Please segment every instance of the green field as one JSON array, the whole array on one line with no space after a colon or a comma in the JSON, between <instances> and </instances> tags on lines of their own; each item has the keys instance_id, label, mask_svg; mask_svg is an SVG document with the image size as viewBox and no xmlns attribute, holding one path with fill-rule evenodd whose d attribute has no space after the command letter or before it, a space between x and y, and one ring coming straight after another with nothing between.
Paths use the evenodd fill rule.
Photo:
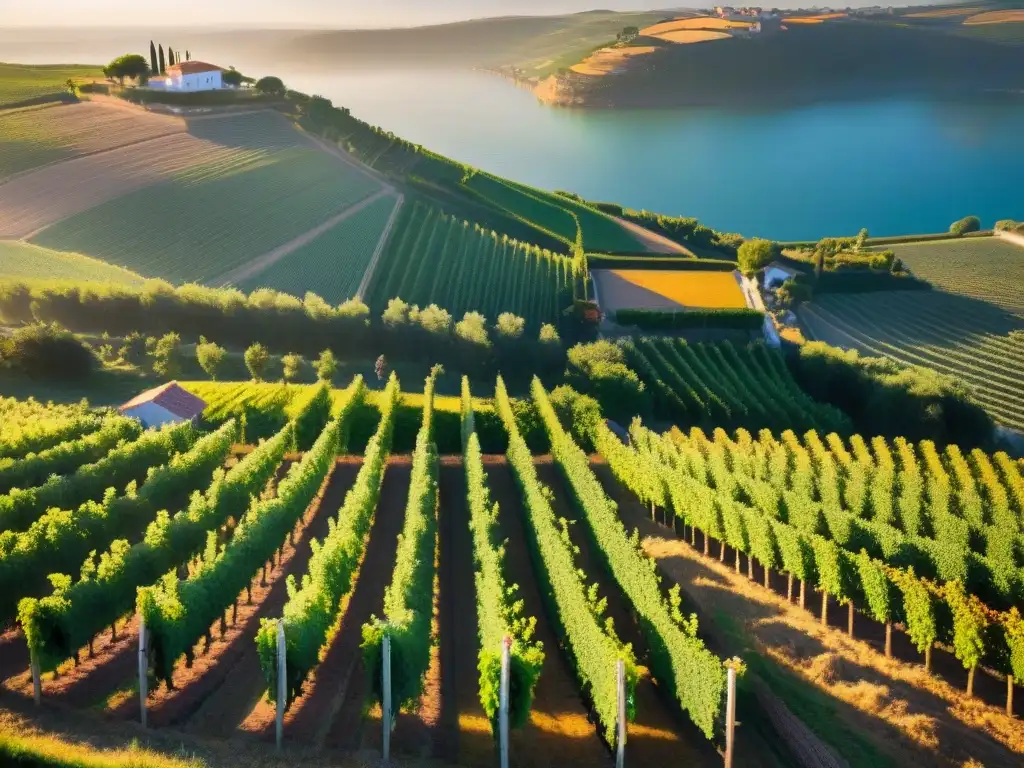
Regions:
<instances>
[{"instance_id":1,"label":"green field","mask_svg":"<svg viewBox=\"0 0 1024 768\"><path fill-rule=\"evenodd\" d=\"M625 229L608 216L576 201L483 173L475 173L462 186L494 207L513 217L530 222L539 229L561 239L570 247L574 245L581 232L584 249L595 252L633 252L645 250L644 246Z\"/></svg>"},{"instance_id":2,"label":"green field","mask_svg":"<svg viewBox=\"0 0 1024 768\"><path fill-rule=\"evenodd\" d=\"M991 303L1024 318L1024 248L995 237L961 239L889 246L914 274L948 291Z\"/></svg>"},{"instance_id":3,"label":"green field","mask_svg":"<svg viewBox=\"0 0 1024 768\"><path fill-rule=\"evenodd\" d=\"M358 213L336 225L306 245L272 265L264 271L238 284L239 288L248 292L265 287L300 296L309 291L313 291L332 304L339 304L355 295L396 203L395 197L385 195Z\"/></svg>"},{"instance_id":4,"label":"green field","mask_svg":"<svg viewBox=\"0 0 1024 768\"><path fill-rule=\"evenodd\" d=\"M979 403L985 407L1000 424L1024 431L1024 320L988 303L935 290L931 291L824 295L799 310L800 318L808 337L876 356L886 356L908 364L925 366L956 377L968 385Z\"/></svg>"},{"instance_id":5,"label":"green field","mask_svg":"<svg viewBox=\"0 0 1024 768\"><path fill-rule=\"evenodd\" d=\"M418 203L405 205L378 265L366 299L374 311L383 310L390 298L398 297L422 307L435 302L459 320L466 311L479 311L493 321L501 312L511 312L524 318L533 326L557 322L560 311L572 301L572 263L570 259L520 244L441 213L436 209Z\"/></svg>"},{"instance_id":6,"label":"green field","mask_svg":"<svg viewBox=\"0 0 1024 768\"><path fill-rule=\"evenodd\" d=\"M227 272L305 233L336 213L377 191L378 185L348 165L317 150L293 148L268 156L254 169L222 175L209 168L202 168L202 175L161 183L113 200L55 224L33 239L36 244L59 250L77 250L151 277L160 277L174 282L213 281Z\"/></svg>"},{"instance_id":7,"label":"green field","mask_svg":"<svg viewBox=\"0 0 1024 768\"><path fill-rule=\"evenodd\" d=\"M58 252L19 241L0 241L0 277L79 281L97 281L127 285L140 285L144 278L131 272L95 259L75 253Z\"/></svg>"},{"instance_id":8,"label":"green field","mask_svg":"<svg viewBox=\"0 0 1024 768\"><path fill-rule=\"evenodd\" d=\"M34 66L0 63L0 107L49 96L55 96L66 92L64 85L69 78L78 81L103 77L100 68L91 66L68 65Z\"/></svg>"}]
</instances>

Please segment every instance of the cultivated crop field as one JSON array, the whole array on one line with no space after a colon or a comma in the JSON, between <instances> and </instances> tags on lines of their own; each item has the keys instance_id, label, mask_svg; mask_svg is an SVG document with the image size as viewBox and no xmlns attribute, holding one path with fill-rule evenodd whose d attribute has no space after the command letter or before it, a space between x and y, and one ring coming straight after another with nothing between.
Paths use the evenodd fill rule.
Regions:
<instances>
[{"instance_id":1,"label":"cultivated crop field","mask_svg":"<svg viewBox=\"0 0 1024 768\"><path fill-rule=\"evenodd\" d=\"M185 122L179 118L92 102L83 102L69 105L34 107L0 112L0 180L10 175L79 155L104 151L185 131Z\"/></svg>"},{"instance_id":2,"label":"cultivated crop field","mask_svg":"<svg viewBox=\"0 0 1024 768\"><path fill-rule=\"evenodd\" d=\"M656 397L659 410L678 425L714 425L724 427L777 428L846 430L846 420L841 413L830 407L815 402L801 390L778 353L760 344L740 347L728 342L705 344L691 344L681 339L665 338L640 338L622 342L625 358Z\"/></svg>"},{"instance_id":3,"label":"cultivated crop field","mask_svg":"<svg viewBox=\"0 0 1024 768\"><path fill-rule=\"evenodd\" d=\"M106 564L97 575L86 569L58 593L29 580L10 587L24 601L19 615L43 671L42 697L126 720L138 718L135 636L142 616L149 634L148 724L222 737L245 733L273 737L273 706L259 695L275 688L276 620L284 616L289 674L286 743L349 752L380 750L379 691L361 668L375 669L384 617L394 651L407 661L391 675L396 704L402 708L392 739L393 755L430 754L447 762L478 766L494 759L490 720L495 714L496 666L480 680L479 659L496 659L503 637L511 637L516 696L510 715L515 732L513 766L540 766L556 747L566 765L593 766L611 763L603 740L614 737L616 660L627 662L626 691L632 701L629 752L643 764L658 764L684 754L689 764L714 766L726 677L721 660L705 648L692 622L680 623L654 572L628 539L583 455L560 425L538 381L535 397L555 456L535 463L518 431L511 403L499 379L496 404L511 439L509 458L482 457L467 383L461 400L465 459L440 459L435 452L432 379L421 398L422 418L412 457L389 457L401 395L396 378L376 398L377 425L361 457L334 457L366 393L359 379L338 399L315 387L276 434L220 471L238 431L233 418L205 437L180 442L177 458L164 458L133 498L104 501L115 511L91 524L83 541L61 536L45 545L80 563L94 546ZM14 629L0 637L0 676L7 691L32 694L24 637ZM607 606L595 611L578 567L596 579ZM14 547L29 564L42 555L27 532ZM222 528L252 494L265 490L237 527ZM558 529L555 511L576 522L571 542ZM629 617L631 602L657 623L643 628ZM667 677L673 667L691 669L690 688ZM636 664L646 664L664 681L659 695L650 676L638 676ZM243 400L245 385L227 384L224 398ZM590 690L597 724L589 718L582 691ZM156 509L188 510L162 523ZM294 462L284 461L295 440L304 453ZM617 621L614 635L599 615L606 610ZM687 714L674 714L665 697L678 700ZM646 650L656 644L666 655L655 658ZM541 493L541 481L554 489L554 497ZM222 545L206 533L223 530ZM757 767L755 742L746 748ZM112 523L130 511L123 528ZM500 500L500 517L487 499ZM249 405L259 411L260 392Z\"/></svg>"},{"instance_id":4,"label":"cultivated crop field","mask_svg":"<svg viewBox=\"0 0 1024 768\"><path fill-rule=\"evenodd\" d=\"M657 39L678 44L688 44L723 39L728 39L732 37L729 33L720 31L700 29L678 29L653 35L647 35Z\"/></svg>"},{"instance_id":5,"label":"cultivated crop field","mask_svg":"<svg viewBox=\"0 0 1024 768\"><path fill-rule=\"evenodd\" d=\"M13 278L107 282L125 285L140 285L144 280L141 276L120 268L80 254L54 251L19 241L0 241L0 276Z\"/></svg>"},{"instance_id":6,"label":"cultivated crop field","mask_svg":"<svg viewBox=\"0 0 1024 768\"><path fill-rule=\"evenodd\" d=\"M754 22L736 21L709 16L701 17L680 19L664 22L642 29L639 33L644 36L655 36L680 30L708 30L745 29L751 27Z\"/></svg>"},{"instance_id":7,"label":"cultivated crop field","mask_svg":"<svg viewBox=\"0 0 1024 768\"><path fill-rule=\"evenodd\" d=\"M630 59L652 53L658 50L655 46L632 46L617 48L603 48L593 53L581 62L573 65L570 69L577 74L596 76L601 76L619 71L627 64Z\"/></svg>"},{"instance_id":8,"label":"cultivated crop field","mask_svg":"<svg viewBox=\"0 0 1024 768\"><path fill-rule=\"evenodd\" d=\"M421 306L436 302L459 320L466 311L477 311L494 320L501 312L511 312L526 319L532 326L556 322L561 311L572 302L573 266L570 259L504 238L443 214L436 209L418 203L405 206L377 267L367 297L370 308L383 310L390 298L398 297Z\"/></svg>"},{"instance_id":9,"label":"cultivated crop field","mask_svg":"<svg viewBox=\"0 0 1024 768\"><path fill-rule=\"evenodd\" d=\"M717 309L746 307L745 299L734 274L729 272L707 271L631 270L618 269L614 270L593 270L592 273L602 311L609 313L622 309L679 309L700 308Z\"/></svg>"},{"instance_id":10,"label":"cultivated crop field","mask_svg":"<svg viewBox=\"0 0 1024 768\"><path fill-rule=\"evenodd\" d=\"M259 150L235 149L199 140L185 133L179 133L158 140L137 144L107 153L75 158L45 167L0 185L0 237L16 239L29 237L43 228L83 213L87 216L96 208L115 225L119 214L140 201L139 190L180 175L187 179L190 171L196 178L216 172L231 173L262 161L266 153ZM79 245L70 238L56 238L54 249L88 252L88 240ZM158 215L166 221L167 217L161 210Z\"/></svg>"},{"instance_id":11,"label":"cultivated crop field","mask_svg":"<svg viewBox=\"0 0 1024 768\"><path fill-rule=\"evenodd\" d=\"M961 239L888 246L916 275L947 291L996 305L1007 311L1024 318L1024 248L996 237Z\"/></svg>"},{"instance_id":12,"label":"cultivated crop field","mask_svg":"<svg viewBox=\"0 0 1024 768\"><path fill-rule=\"evenodd\" d=\"M925 366L956 377L969 386L974 396L999 423L1018 430L1024 429L1024 320L984 302L937 291L908 293L896 292L820 296L799 310L800 320L811 338L842 347L857 349L869 355L890 357L908 364Z\"/></svg>"},{"instance_id":13,"label":"cultivated crop field","mask_svg":"<svg viewBox=\"0 0 1024 768\"><path fill-rule=\"evenodd\" d=\"M58 250L74 249L151 277L160 277L176 282L209 281L297 237L334 214L373 193L380 186L341 161L317 150L296 148L260 156L255 162L239 165L237 150L213 161L199 165L194 162L185 174L102 204L52 225L31 241Z\"/></svg>"},{"instance_id":14,"label":"cultivated crop field","mask_svg":"<svg viewBox=\"0 0 1024 768\"><path fill-rule=\"evenodd\" d=\"M79 82L95 78L100 80L103 76L99 68L73 65L33 66L0 63L0 108L27 100L59 94L65 91L65 82L70 78Z\"/></svg>"},{"instance_id":15,"label":"cultivated crop field","mask_svg":"<svg viewBox=\"0 0 1024 768\"><path fill-rule=\"evenodd\" d=\"M313 291L332 304L339 304L356 295L361 282L398 203L396 197L385 195L354 215L343 220L315 239L264 270L238 283L238 287L248 292L261 287L271 288L297 296Z\"/></svg>"},{"instance_id":16,"label":"cultivated crop field","mask_svg":"<svg viewBox=\"0 0 1024 768\"><path fill-rule=\"evenodd\" d=\"M597 456L587 456L563 424L546 390L535 378L528 398L551 455L532 456L521 433L514 404L499 377L493 402L474 400L465 379L454 421L440 422L430 377L422 394L404 395L393 375L384 391L370 394L358 378L345 390L231 382L188 385L225 418L202 435L186 425L130 436L113 457L78 472L68 462L118 425L77 408L1 401L0 412L18 418L38 416L47 426L29 435L3 433L14 444L4 476L43 476L57 461L69 468L58 482L67 498L140 476L137 493L27 515L0 540L0 609L7 624L16 604L18 623L0 635L0 685L12 696L32 697L29 648L40 666L42 700L124 721L139 719L138 633L146 620L147 726L209 737L273 742L278 650L286 657L284 745L337 758L380 754L381 644L390 637L392 697L399 712L391 738L392 756L468 766L492 765L500 648L505 637L511 641L511 766L545 766L554 750L568 768L611 765L617 714L616 666L622 662L628 708L627 760L640 765L721 765L726 669L723 655L708 649L686 598L669 589L632 533L638 511L663 524L660 537L746 573L754 586L821 616L821 625L872 639L871 664L919 639L944 678L957 666L990 698L995 672L1015 671L1017 615L1005 609L1024 594L1024 476L1008 455L813 431L651 432L635 421L628 447L600 419L586 427ZM1010 718L987 706L987 737L946 741L951 708L945 699L920 697L920 716L943 721L934 749L1000 764L1018 745ZM768 768L791 764L766 732L759 703L749 700L737 743L736 764ZM484 456L475 422L481 408L497 415L509 443L506 456ZM253 448L236 454L240 421L282 412L286 417ZM418 408L418 427L411 456L395 456L400 411ZM442 428L461 439L461 456L437 456ZM974 650L951 653L953 629L977 633ZM345 441L357 420L373 430L357 447ZM68 576L50 585L44 577L54 563L67 564ZM777 405L782 388L756 380ZM25 449L69 446L25 459ZM691 365L716 365L702 348ZM906 738L914 726L905 719L894 724ZM755 383L754 370L731 369ZM276 645L280 621L288 645Z\"/></svg>"}]
</instances>

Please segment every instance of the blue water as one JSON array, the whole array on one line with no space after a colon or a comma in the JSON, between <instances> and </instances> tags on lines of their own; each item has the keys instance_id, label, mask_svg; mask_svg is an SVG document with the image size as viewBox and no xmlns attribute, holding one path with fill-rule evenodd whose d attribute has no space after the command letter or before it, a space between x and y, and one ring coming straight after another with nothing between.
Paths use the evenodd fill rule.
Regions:
<instances>
[{"instance_id":1,"label":"blue water","mask_svg":"<svg viewBox=\"0 0 1024 768\"><path fill-rule=\"evenodd\" d=\"M944 231L954 219L974 213L989 227L999 218L1024 219L1024 97L1014 102L954 103L904 99L750 111L698 108L634 111L583 110L545 107L531 93L490 74L470 72L302 74L282 72L289 86L330 98L359 117L458 160L539 187L574 191L589 199L612 201L669 214L692 216L717 229L786 240L856 233L863 226L875 236Z\"/></svg>"}]
</instances>

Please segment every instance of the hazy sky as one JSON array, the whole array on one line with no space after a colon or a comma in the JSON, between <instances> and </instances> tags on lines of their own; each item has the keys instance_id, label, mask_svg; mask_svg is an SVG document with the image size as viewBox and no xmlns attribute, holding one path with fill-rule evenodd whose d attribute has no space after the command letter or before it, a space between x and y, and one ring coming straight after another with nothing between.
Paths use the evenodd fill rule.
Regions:
<instances>
[{"instance_id":1,"label":"hazy sky","mask_svg":"<svg viewBox=\"0 0 1024 768\"><path fill-rule=\"evenodd\" d=\"M126 3L121 0L0 0L0 26L158 26L190 27L210 25L320 27L350 28L357 27L406 26L502 15L552 14L604 8L631 10L685 7L685 3L661 2L657 0L173 0L169 2ZM800 0L774 0L777 7L796 7ZM853 5L871 5L879 0L854 0ZM803 0L808 4L827 5L829 0ZM689 7L701 7L696 0Z\"/></svg>"}]
</instances>

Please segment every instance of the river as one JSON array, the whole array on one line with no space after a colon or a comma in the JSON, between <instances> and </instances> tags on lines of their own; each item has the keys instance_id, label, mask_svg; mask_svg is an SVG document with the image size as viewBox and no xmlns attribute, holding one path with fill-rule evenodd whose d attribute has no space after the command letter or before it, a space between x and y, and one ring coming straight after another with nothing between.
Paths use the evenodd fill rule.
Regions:
<instances>
[{"instance_id":1,"label":"river","mask_svg":"<svg viewBox=\"0 0 1024 768\"><path fill-rule=\"evenodd\" d=\"M873 236L944 231L952 221L969 214L979 215L988 228L999 218L1024 218L1024 98L955 103L905 99L854 103L830 103L775 110L686 109L625 111L569 109L543 106L532 94L496 76L480 72L365 72L342 74L283 73L290 85L349 107L356 116L462 162L542 188L570 190L586 197L676 215L694 216L715 229L788 240L854 233L866 226Z\"/></svg>"}]
</instances>

